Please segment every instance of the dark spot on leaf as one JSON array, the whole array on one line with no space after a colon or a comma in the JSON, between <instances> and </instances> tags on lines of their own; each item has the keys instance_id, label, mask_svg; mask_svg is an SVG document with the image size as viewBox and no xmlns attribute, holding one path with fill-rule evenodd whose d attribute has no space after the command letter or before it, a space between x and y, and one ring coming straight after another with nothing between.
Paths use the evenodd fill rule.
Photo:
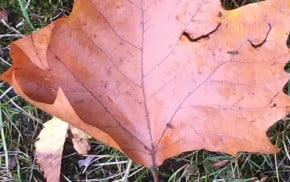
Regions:
<instances>
[{"instance_id":1,"label":"dark spot on leaf","mask_svg":"<svg viewBox=\"0 0 290 182\"><path fill-rule=\"evenodd\" d=\"M78 100L77 100L73 103L77 104L80 104L84 102L84 100L82 99Z\"/></svg>"},{"instance_id":2,"label":"dark spot on leaf","mask_svg":"<svg viewBox=\"0 0 290 182\"><path fill-rule=\"evenodd\" d=\"M108 87L108 83L107 82L104 84L104 88L107 88Z\"/></svg>"},{"instance_id":3,"label":"dark spot on leaf","mask_svg":"<svg viewBox=\"0 0 290 182\"><path fill-rule=\"evenodd\" d=\"M175 127L170 123L167 123L166 126L167 127L171 129Z\"/></svg>"},{"instance_id":4,"label":"dark spot on leaf","mask_svg":"<svg viewBox=\"0 0 290 182\"><path fill-rule=\"evenodd\" d=\"M233 50L235 51L227 51L227 54L236 55L240 54L238 53L240 52Z\"/></svg>"},{"instance_id":5,"label":"dark spot on leaf","mask_svg":"<svg viewBox=\"0 0 290 182\"><path fill-rule=\"evenodd\" d=\"M272 108L277 107L277 104L275 103L270 107Z\"/></svg>"},{"instance_id":6,"label":"dark spot on leaf","mask_svg":"<svg viewBox=\"0 0 290 182\"><path fill-rule=\"evenodd\" d=\"M131 96L133 94L129 91L124 92L127 94L125 95Z\"/></svg>"},{"instance_id":7,"label":"dark spot on leaf","mask_svg":"<svg viewBox=\"0 0 290 182\"><path fill-rule=\"evenodd\" d=\"M113 68L110 67L106 70L107 76L111 76L112 74L112 70L111 69Z\"/></svg>"}]
</instances>

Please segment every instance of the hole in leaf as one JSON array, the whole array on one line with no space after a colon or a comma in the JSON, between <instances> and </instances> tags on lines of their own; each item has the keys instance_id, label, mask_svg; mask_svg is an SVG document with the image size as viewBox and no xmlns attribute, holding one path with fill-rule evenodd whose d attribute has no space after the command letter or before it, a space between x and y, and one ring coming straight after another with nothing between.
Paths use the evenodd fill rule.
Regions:
<instances>
[{"instance_id":1,"label":"hole in leaf","mask_svg":"<svg viewBox=\"0 0 290 182\"><path fill-rule=\"evenodd\" d=\"M180 36L182 37L182 36L186 37L186 39L192 42L196 42L202 39L205 39L210 37L210 35L217 31L221 25L221 23L217 23L219 24L214 28L216 29L214 29L208 33L205 34L195 38L192 38L188 32L182 32L184 33Z\"/></svg>"},{"instance_id":2,"label":"hole in leaf","mask_svg":"<svg viewBox=\"0 0 290 182\"><path fill-rule=\"evenodd\" d=\"M254 43L250 40L248 40L252 47L255 48L261 47L267 40L269 34L272 28L271 24L267 24L269 25L269 29L263 41L257 44Z\"/></svg>"},{"instance_id":3,"label":"hole in leaf","mask_svg":"<svg viewBox=\"0 0 290 182\"><path fill-rule=\"evenodd\" d=\"M290 73L290 59L286 65L285 64L284 70L288 73Z\"/></svg>"},{"instance_id":4,"label":"hole in leaf","mask_svg":"<svg viewBox=\"0 0 290 182\"><path fill-rule=\"evenodd\" d=\"M290 96L290 80L288 80L288 81L283 88L283 92L289 96ZM288 73L290 73L290 59L286 65L285 64L284 70Z\"/></svg>"},{"instance_id":5,"label":"hole in leaf","mask_svg":"<svg viewBox=\"0 0 290 182\"><path fill-rule=\"evenodd\" d=\"M289 30L288 37L286 43L287 46L290 50L290 32ZM290 61L289 60L289 62L290 62Z\"/></svg>"},{"instance_id":6,"label":"hole in leaf","mask_svg":"<svg viewBox=\"0 0 290 182\"><path fill-rule=\"evenodd\" d=\"M290 96L290 79L285 85L283 88L283 92L289 96Z\"/></svg>"},{"instance_id":7,"label":"hole in leaf","mask_svg":"<svg viewBox=\"0 0 290 182\"><path fill-rule=\"evenodd\" d=\"M221 0L221 4L224 9L226 10L230 10L238 8L246 5L252 3L256 3L264 0Z\"/></svg>"}]
</instances>

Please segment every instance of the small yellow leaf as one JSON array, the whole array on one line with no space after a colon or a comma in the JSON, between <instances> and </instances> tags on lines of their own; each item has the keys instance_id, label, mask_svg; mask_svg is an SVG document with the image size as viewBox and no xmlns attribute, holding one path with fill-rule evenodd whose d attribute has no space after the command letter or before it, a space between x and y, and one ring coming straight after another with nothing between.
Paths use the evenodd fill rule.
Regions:
<instances>
[{"instance_id":1,"label":"small yellow leaf","mask_svg":"<svg viewBox=\"0 0 290 182\"><path fill-rule=\"evenodd\" d=\"M42 170L47 181L48 182L55 182L60 181L61 163L63 148L69 125L69 124L59 119L54 117L54 118L45 123L43 128L38 137L39 140L35 143L36 148L35 151L35 155L37 162L40 166Z\"/></svg>"}]
</instances>

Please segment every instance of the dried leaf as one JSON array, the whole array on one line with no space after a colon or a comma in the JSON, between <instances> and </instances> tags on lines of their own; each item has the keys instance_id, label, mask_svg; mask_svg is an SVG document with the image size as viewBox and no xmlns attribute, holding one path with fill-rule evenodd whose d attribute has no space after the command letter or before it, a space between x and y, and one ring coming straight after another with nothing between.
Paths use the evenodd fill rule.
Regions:
<instances>
[{"instance_id":1,"label":"dried leaf","mask_svg":"<svg viewBox=\"0 0 290 182\"><path fill-rule=\"evenodd\" d=\"M88 142L87 143L87 139L91 138L91 137L79 129L74 127L70 125L69 128L70 132L71 130L72 137L72 141L74 149L76 150L78 154L83 155L87 155L89 150L90 150L90 146Z\"/></svg>"},{"instance_id":2,"label":"dried leaf","mask_svg":"<svg viewBox=\"0 0 290 182\"><path fill-rule=\"evenodd\" d=\"M3 20L7 22L8 20L8 13L5 9L1 8L0 9L0 20Z\"/></svg>"},{"instance_id":3,"label":"dried leaf","mask_svg":"<svg viewBox=\"0 0 290 182\"><path fill-rule=\"evenodd\" d=\"M240 151L271 153L279 151L267 138L266 131L273 123L286 115L290 110L290 98L281 91L289 76L284 71L284 66L290 58L290 53L286 43L290 28L290 8L289 1L281 0L270 0L229 11L223 10L219 1L187 0L155 1L145 0L141 1L115 0L77 0L70 16L56 21L43 29L11 44L11 56L14 62L13 67L0 78L12 84L17 93L36 106L76 126L95 138L123 152L137 162L149 167L156 167L166 159L186 151L203 149L228 153L234 155Z\"/></svg>"},{"instance_id":4,"label":"dried leaf","mask_svg":"<svg viewBox=\"0 0 290 182\"><path fill-rule=\"evenodd\" d=\"M216 169L222 168L223 167L227 165L230 161L228 160L217 160L219 161L215 161L212 163L212 167Z\"/></svg>"},{"instance_id":5,"label":"dried leaf","mask_svg":"<svg viewBox=\"0 0 290 182\"><path fill-rule=\"evenodd\" d=\"M55 182L60 181L61 163L62 158L63 148L65 141L69 124L59 119L54 117L54 118L50 120L44 124L44 128L41 131L38 137L39 139L35 144L36 148L35 151L35 155L37 162L40 166L42 171L44 171L44 175L47 181L48 182Z\"/></svg>"}]
</instances>

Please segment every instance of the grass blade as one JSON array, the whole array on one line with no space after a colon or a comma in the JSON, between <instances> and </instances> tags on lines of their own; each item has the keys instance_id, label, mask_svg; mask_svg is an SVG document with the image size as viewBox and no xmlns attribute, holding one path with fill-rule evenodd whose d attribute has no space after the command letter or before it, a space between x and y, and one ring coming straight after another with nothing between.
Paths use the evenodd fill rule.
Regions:
<instances>
[{"instance_id":1,"label":"grass blade","mask_svg":"<svg viewBox=\"0 0 290 182\"><path fill-rule=\"evenodd\" d=\"M30 20L27 10L26 11L25 6L23 0L18 0L18 3L20 7L21 11L23 15L23 16L33 31L35 30L35 28Z\"/></svg>"}]
</instances>

